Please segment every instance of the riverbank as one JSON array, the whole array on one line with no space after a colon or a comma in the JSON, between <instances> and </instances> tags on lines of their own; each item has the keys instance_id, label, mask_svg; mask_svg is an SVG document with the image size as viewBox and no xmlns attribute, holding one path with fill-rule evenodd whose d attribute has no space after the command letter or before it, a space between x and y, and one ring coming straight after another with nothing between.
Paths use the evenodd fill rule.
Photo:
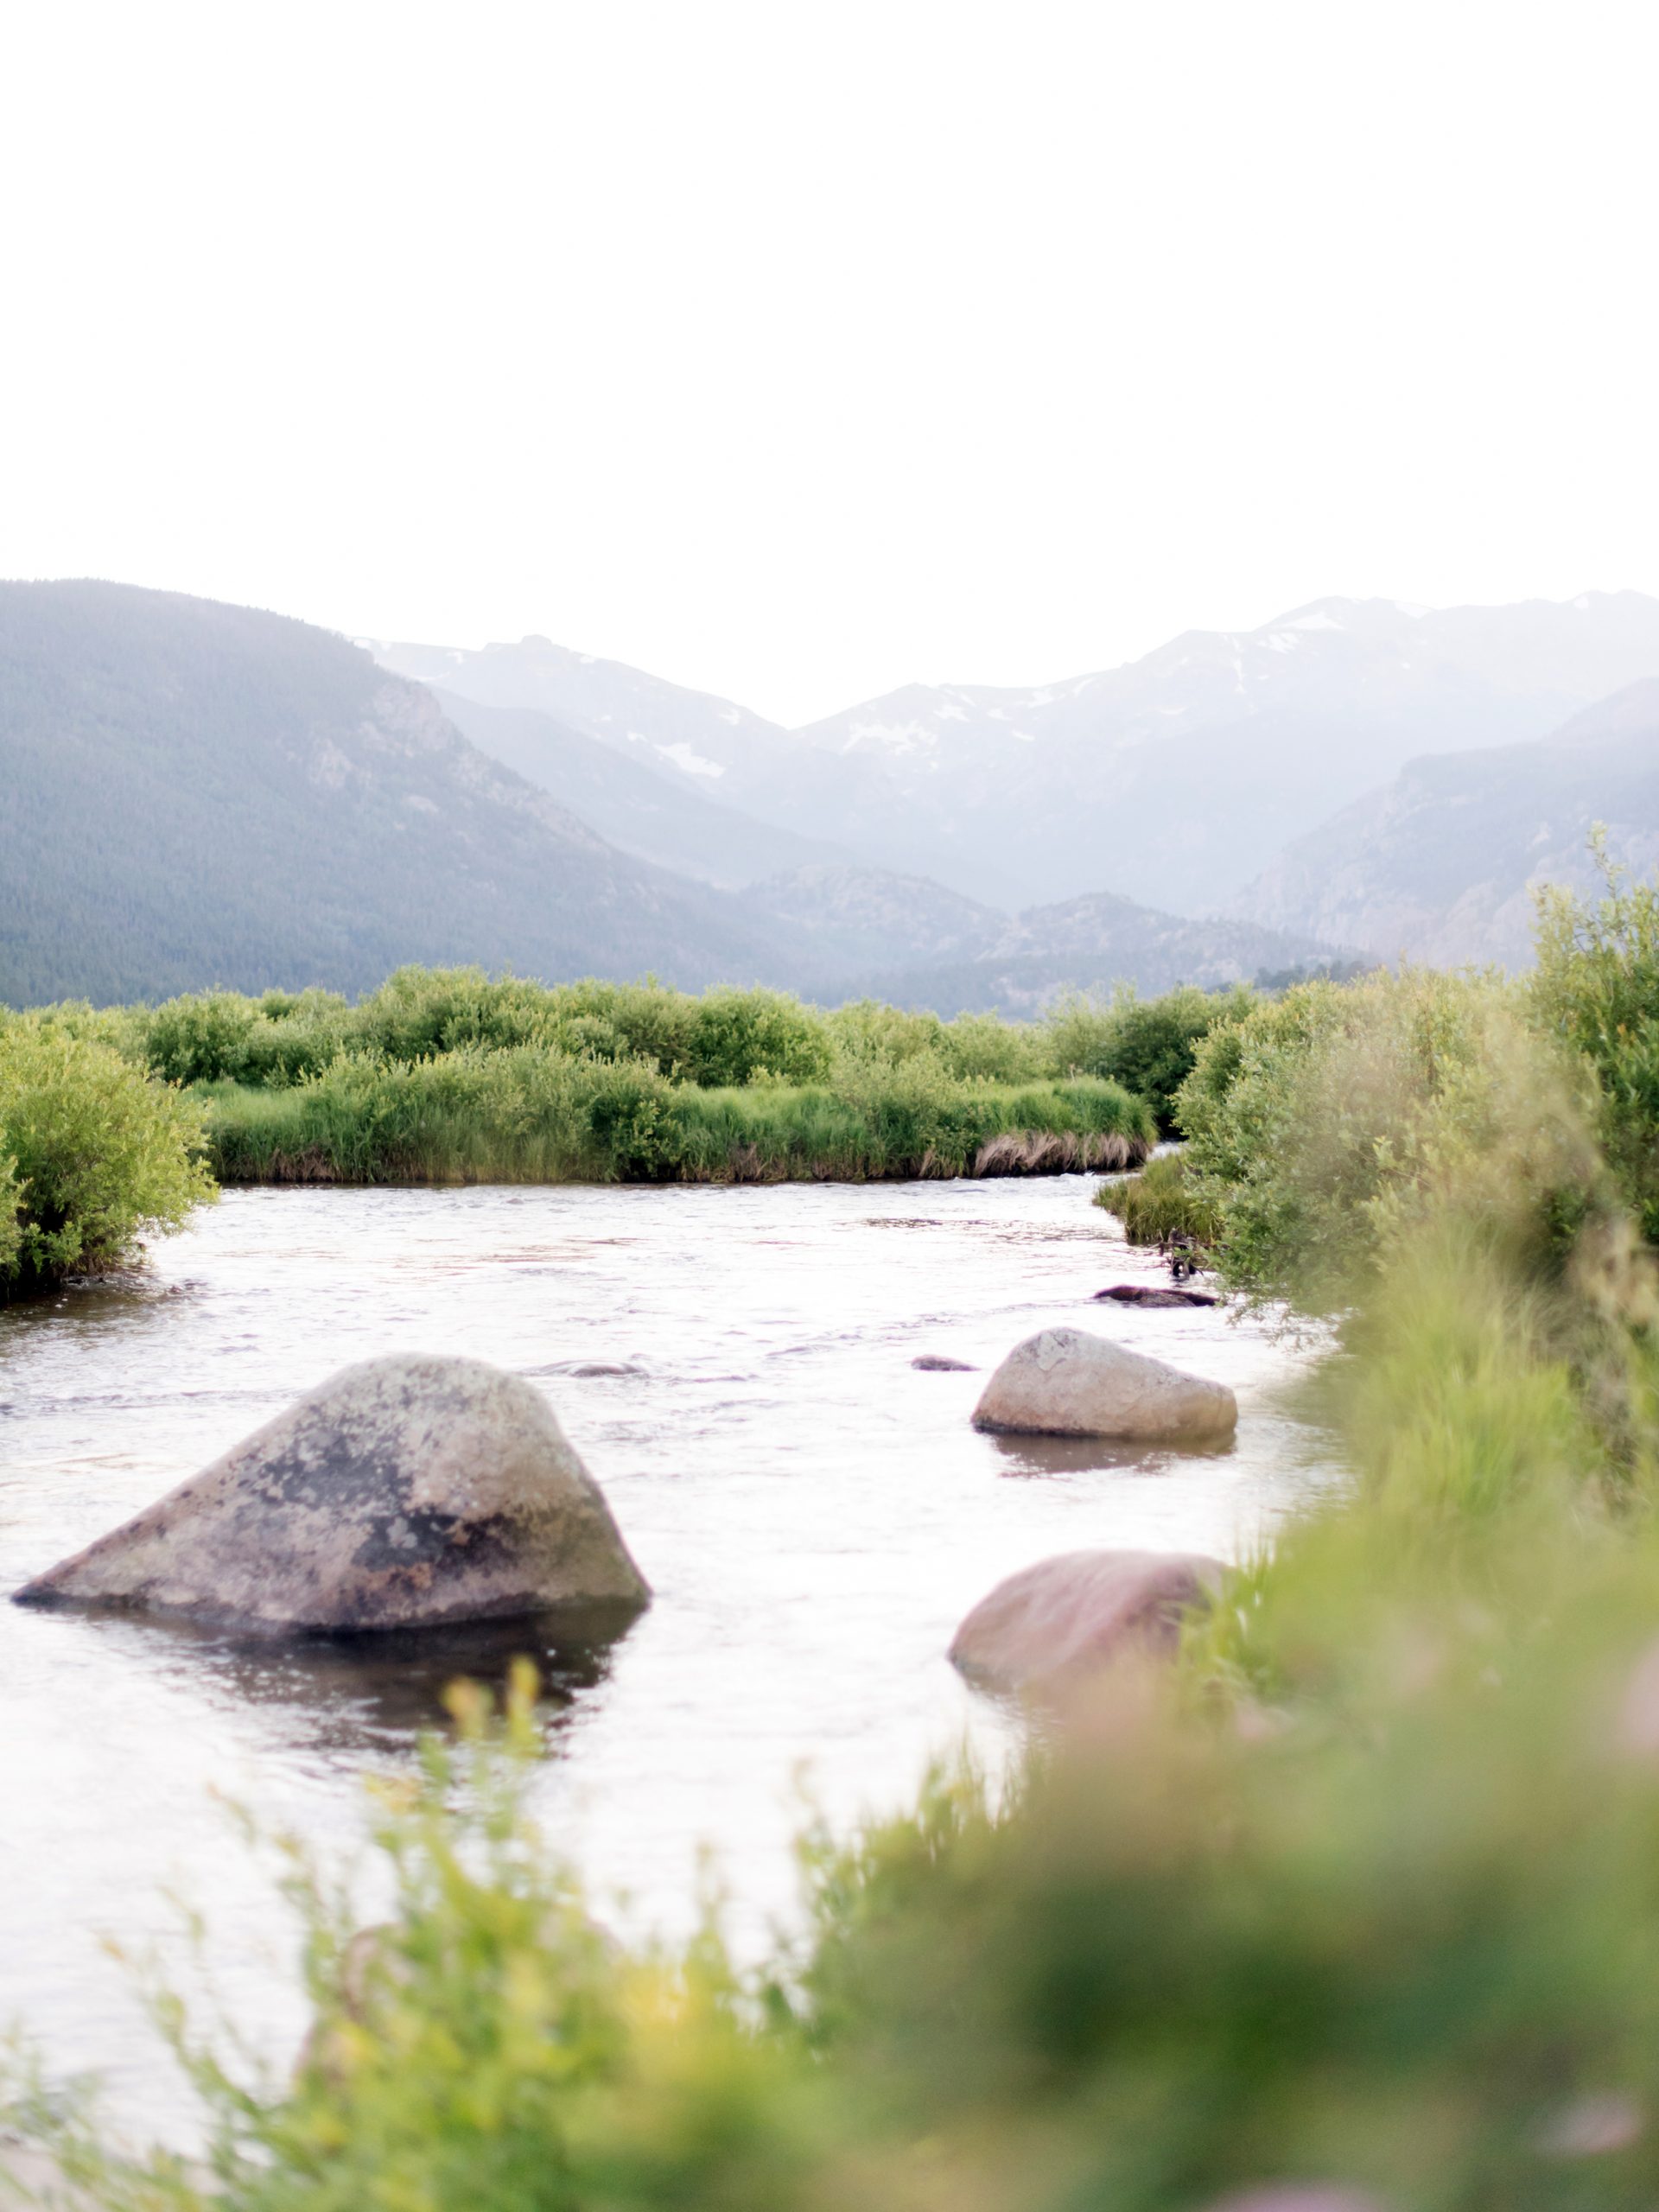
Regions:
<instances>
[{"instance_id":1,"label":"riverbank","mask_svg":"<svg viewBox=\"0 0 1659 2212\"><path fill-rule=\"evenodd\" d=\"M1211 1027L1241 1016L1249 996L1179 990L1157 1001L1068 999L1039 1023L938 1016L865 1001L826 1010L770 990L713 989L696 998L655 984L587 982L552 987L469 969L404 969L354 1005L328 992L196 993L156 1006L0 1010L0 1196L27 1134L27 1115L7 1109L7 1070L53 1057L74 1063L73 1109L97 1123L97 1085L112 1072L147 1116L148 1161L98 1136L96 1166L108 1189L99 1238L56 1240L51 1280L122 1262L144 1233L170 1228L214 1184L736 1183L883 1181L1124 1171L1141 1163L1167 1125L1173 1091ZM88 1156L69 1114L53 1123L74 1161ZM0 1281L10 1264L0 1223ZM158 1161L170 1179L155 1197Z\"/></svg>"}]
</instances>

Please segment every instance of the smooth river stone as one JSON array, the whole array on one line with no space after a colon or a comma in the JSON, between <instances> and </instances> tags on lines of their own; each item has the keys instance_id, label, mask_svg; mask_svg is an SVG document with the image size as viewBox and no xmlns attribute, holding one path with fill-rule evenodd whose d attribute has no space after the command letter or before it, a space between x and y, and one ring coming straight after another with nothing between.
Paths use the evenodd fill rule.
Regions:
<instances>
[{"instance_id":1,"label":"smooth river stone","mask_svg":"<svg viewBox=\"0 0 1659 2212\"><path fill-rule=\"evenodd\" d=\"M1237 1424L1236 1401L1227 1386L1193 1376L1081 1330L1057 1327L1017 1344L992 1375L971 1417L976 1428L998 1432L1100 1437L1150 1443L1215 1442L1231 1435Z\"/></svg>"},{"instance_id":2,"label":"smooth river stone","mask_svg":"<svg viewBox=\"0 0 1659 2212\"><path fill-rule=\"evenodd\" d=\"M398 1356L347 1367L144 1511L16 1592L19 1602L86 1604L264 1632L354 1631L513 1618L578 1602L646 1603L650 1589L630 1556L602 1495L569 1444L547 1401L525 1381L477 1360Z\"/></svg>"},{"instance_id":3,"label":"smooth river stone","mask_svg":"<svg viewBox=\"0 0 1659 2212\"><path fill-rule=\"evenodd\" d=\"M1185 1613L1208 1605L1221 1585L1221 1562L1205 1555L1093 1550L1057 1555L1020 1571L999 1584L964 1617L948 1654L961 1672L993 1688L1018 1690L1057 1688L1125 1657L1172 1657Z\"/></svg>"}]
</instances>

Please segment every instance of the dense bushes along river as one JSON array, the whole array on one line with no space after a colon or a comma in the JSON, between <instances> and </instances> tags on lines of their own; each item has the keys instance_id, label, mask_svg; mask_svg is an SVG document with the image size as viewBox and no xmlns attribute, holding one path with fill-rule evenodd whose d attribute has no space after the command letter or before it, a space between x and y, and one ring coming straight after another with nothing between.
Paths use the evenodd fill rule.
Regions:
<instances>
[{"instance_id":1,"label":"dense bushes along river","mask_svg":"<svg viewBox=\"0 0 1659 2212\"><path fill-rule=\"evenodd\" d=\"M1356 1474L1351 1493L1306 1513L1229 1584L1166 1678L1119 1677L1002 1792L946 1771L905 1817L805 1844L810 1925L753 1976L734 1969L714 1927L682 1954L627 1949L596 1934L557 1855L522 1819L514 1764L541 1751L525 1684L499 1741L465 1697L461 1744L384 1809L394 1909L366 1949L329 1881L297 1864L318 2028L296 2078L245 2089L233 2051L191 2042L164 2009L216 2121L211 2192L163 2158L140 2168L101 2144L96 2116L23 2089L16 2116L48 2137L100 2206L354 2212L364 2207L915 2212L970 2204L988 2212L1205 2212L1224 2202L1408 2212L1637 2212L1659 2200L1659 1282L1651 1241L1659 1180L1659 908L1649 893L1619 890L1599 910L1548 908L1537 978L1522 988L1418 973L1292 995L1211 1034L1181 1103L1215 1258L1234 1283L1341 1328L1316 1388Z\"/></svg>"},{"instance_id":2,"label":"dense bushes along river","mask_svg":"<svg viewBox=\"0 0 1659 2212\"><path fill-rule=\"evenodd\" d=\"M950 1023L868 1002L827 1014L771 991L716 990L696 998L656 986L582 983L553 988L471 970L405 969L355 1007L330 994L194 995L153 1008L67 1006L0 1016L0 1285L23 1290L119 1261L141 1235L172 1227L219 1181L707 1180L877 1178L1126 1167L1146 1156L1198 1038L1238 1002L1187 990L1145 1005L1073 1001L1035 1027L976 1016Z\"/></svg>"}]
</instances>

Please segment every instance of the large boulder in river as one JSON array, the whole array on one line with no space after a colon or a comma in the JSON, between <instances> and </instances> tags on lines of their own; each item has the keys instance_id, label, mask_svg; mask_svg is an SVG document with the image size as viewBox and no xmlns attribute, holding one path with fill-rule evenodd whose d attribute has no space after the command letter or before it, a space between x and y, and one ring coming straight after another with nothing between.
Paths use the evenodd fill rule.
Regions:
<instances>
[{"instance_id":1,"label":"large boulder in river","mask_svg":"<svg viewBox=\"0 0 1659 2212\"><path fill-rule=\"evenodd\" d=\"M477 1360L397 1356L347 1367L136 1517L25 1586L20 1601L105 1605L258 1631L355 1631L510 1618L582 1601L646 1602L650 1590L629 1554L602 1495L567 1441L548 1402L528 1382Z\"/></svg>"},{"instance_id":2,"label":"large boulder in river","mask_svg":"<svg viewBox=\"0 0 1659 2212\"><path fill-rule=\"evenodd\" d=\"M1186 1613L1207 1606L1221 1585L1222 1564L1205 1555L1096 1550L1057 1555L1020 1571L997 1585L963 1620L949 1649L951 1661L965 1675L992 1688L1014 1690L1060 1688L1122 1659L1173 1656Z\"/></svg>"},{"instance_id":3,"label":"large boulder in river","mask_svg":"<svg viewBox=\"0 0 1659 2212\"><path fill-rule=\"evenodd\" d=\"M993 1373L971 1417L976 1427L992 1431L1109 1438L1151 1443L1213 1443L1230 1436L1237 1424L1236 1402L1230 1389L1073 1327L1045 1331L1017 1345Z\"/></svg>"}]
</instances>

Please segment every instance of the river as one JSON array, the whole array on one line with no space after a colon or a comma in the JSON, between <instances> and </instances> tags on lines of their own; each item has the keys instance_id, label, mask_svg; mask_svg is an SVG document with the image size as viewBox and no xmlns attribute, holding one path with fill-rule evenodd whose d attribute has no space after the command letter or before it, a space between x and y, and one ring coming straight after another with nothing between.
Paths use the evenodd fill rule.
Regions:
<instances>
[{"instance_id":1,"label":"river","mask_svg":"<svg viewBox=\"0 0 1659 2212\"><path fill-rule=\"evenodd\" d=\"M1054 1552L1103 1544L1239 1554L1336 1474L1325 1441L1295 1418L1288 1390L1307 1355L1256 1320L1090 1304L1104 1283L1161 1274L1090 1201L1094 1178L872 1185L230 1192L128 1279L0 1314L0 1591L10 1589L133 1512L348 1361L410 1350L474 1355L518 1370L543 1389L609 1499L656 1601L608 1649L539 1649L552 1690L537 1809L618 1922L676 1931L689 1924L700 1846L711 1847L746 1950L791 1910L802 1787L836 1820L905 1800L931 1753L969 1739L995 1760L1014 1724L960 1682L944 1655L960 1615L1004 1573ZM104 1939L159 1954L168 1976L194 1989L174 1897L206 1915L215 1986L229 2010L280 2063L303 2025L288 1928L263 1865L236 1837L219 1796L343 1854L362 1834L365 1774L404 1767L448 1673L499 1670L501 1638L457 1645L249 1644L130 1619L0 1607L0 2020L22 2022L55 2074L98 2070L122 2122L189 2140L187 2101L139 2014L131 1967L111 1960ZM968 1421L983 1375L916 1371L912 1357L941 1352L988 1368L1022 1336L1058 1322L1087 1326L1232 1384L1242 1406L1236 1447L1205 1456L981 1437Z\"/></svg>"}]
</instances>

